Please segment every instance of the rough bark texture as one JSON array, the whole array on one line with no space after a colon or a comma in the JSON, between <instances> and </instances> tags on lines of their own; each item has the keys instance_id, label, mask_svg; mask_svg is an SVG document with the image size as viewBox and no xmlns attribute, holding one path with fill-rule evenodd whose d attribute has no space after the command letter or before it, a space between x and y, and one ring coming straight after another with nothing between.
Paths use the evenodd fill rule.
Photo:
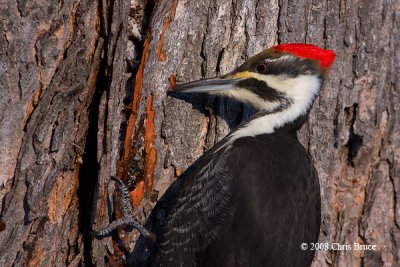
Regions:
<instances>
[{"instance_id":1,"label":"rough bark texture","mask_svg":"<svg viewBox=\"0 0 400 267\"><path fill-rule=\"evenodd\" d=\"M7 1L0 4L1 27L0 44L0 116L1 184L0 193L1 201L0 266L54 266L90 264L90 228L91 203L98 174L98 164L103 164L100 170L101 177L107 177L114 168L109 164L117 157L120 116L125 89L124 58L126 35L122 29L122 20L127 17L128 7L124 1ZM116 124L104 122L105 118L112 118ZM99 135L97 150L96 137L98 131ZM105 254L105 250L99 249L99 253Z\"/></svg>"},{"instance_id":2,"label":"rough bark texture","mask_svg":"<svg viewBox=\"0 0 400 267\"><path fill-rule=\"evenodd\" d=\"M137 215L143 221L153 205L172 181L206 150L212 146L249 113L247 108L225 99L204 96L183 100L167 96L167 89L177 80L182 82L227 73L250 56L277 43L306 42L336 50L337 60L330 72L324 88L311 113L309 122L300 130L300 139L310 153L319 175L322 190L323 216L320 243L351 245L355 242L377 246L373 251L343 250L318 250L313 266L395 266L400 264L400 113L399 109L400 59L400 9L397 1L294 1L218 0L192 1L186 0L134 1L129 22L131 43L128 57L135 77L126 84L124 58L126 39L124 27L128 12L125 2L72 1L67 3L48 3L40 1L0 4L1 27L0 46L0 118L1 184L0 265L58 266L83 264L101 266L122 264L124 258L116 243L120 237L131 251L138 234L120 231L111 238L92 240L88 234L90 228L97 229L104 227L119 214L114 205L114 186L109 181L109 174L117 174L132 186L132 200L137 206ZM126 126L120 126L124 118L123 100L133 87L133 93ZM136 67L137 53L141 55L141 63Z\"/></svg>"}]
</instances>

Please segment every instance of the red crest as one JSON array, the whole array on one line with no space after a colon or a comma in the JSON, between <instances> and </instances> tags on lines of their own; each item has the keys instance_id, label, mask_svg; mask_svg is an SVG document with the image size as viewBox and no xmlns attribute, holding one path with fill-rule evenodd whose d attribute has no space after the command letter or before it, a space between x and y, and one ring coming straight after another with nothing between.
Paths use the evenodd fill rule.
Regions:
<instances>
[{"instance_id":1,"label":"red crest","mask_svg":"<svg viewBox=\"0 0 400 267\"><path fill-rule=\"evenodd\" d=\"M333 50L327 50L311 44L297 43L293 43L289 44L283 44L275 46L272 48L280 52L286 52L301 58L305 58L315 60L319 60L321 68L327 68L331 66L335 59L336 55Z\"/></svg>"}]
</instances>

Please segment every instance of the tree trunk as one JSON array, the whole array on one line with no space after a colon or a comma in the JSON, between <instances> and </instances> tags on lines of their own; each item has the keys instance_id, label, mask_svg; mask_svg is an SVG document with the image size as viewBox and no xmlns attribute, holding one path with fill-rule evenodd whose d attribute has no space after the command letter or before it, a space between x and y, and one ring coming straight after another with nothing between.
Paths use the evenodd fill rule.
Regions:
<instances>
[{"instance_id":1,"label":"tree trunk","mask_svg":"<svg viewBox=\"0 0 400 267\"><path fill-rule=\"evenodd\" d=\"M55 266L72 265L118 266L123 264L123 252L118 245L121 238L130 252L137 238L137 232L125 233L122 229L112 237L94 241L89 234L91 229L100 229L119 216L118 207L114 205L114 185L108 181L111 174L116 174L132 187L131 194L138 218L144 222L154 204L176 177L250 113L248 108L226 99L206 96L193 98L186 101L168 96L166 91L177 81L182 82L225 74L256 53L277 43L305 42L336 50L337 59L328 76L324 88L299 136L311 156L320 178L322 198L322 227L319 242L326 244L351 245L351 249L317 250L313 266L395 266L400 264L400 155L399 90L400 54L399 9L397 1L305 1L207 0L203 1L173 0L148 1L132 0L129 24L127 1L73 1L66 3L7 3L1 5L0 76L0 149L2 154L0 184L0 266ZM125 47L128 41L130 68L134 73L134 79L128 79L125 66ZM376 246L374 250L355 250L354 243ZM131 103L124 107L124 99L131 97ZM125 32L128 25L130 30L129 42ZM140 66L134 65L139 52Z\"/></svg>"},{"instance_id":2,"label":"tree trunk","mask_svg":"<svg viewBox=\"0 0 400 267\"><path fill-rule=\"evenodd\" d=\"M98 196L95 185L102 180L97 177L107 177L117 168L113 164L118 156L118 142L119 130L126 81L124 55L126 40L124 25L129 9L125 1L97 1L6 1L0 4L1 25L0 46L0 95L0 148L2 156L0 182L1 213L0 252L0 266L75 266L90 265L92 261L90 253L91 239L89 233L93 196ZM107 254L104 245L97 253ZM113 123L105 122L112 117Z\"/></svg>"}]
</instances>

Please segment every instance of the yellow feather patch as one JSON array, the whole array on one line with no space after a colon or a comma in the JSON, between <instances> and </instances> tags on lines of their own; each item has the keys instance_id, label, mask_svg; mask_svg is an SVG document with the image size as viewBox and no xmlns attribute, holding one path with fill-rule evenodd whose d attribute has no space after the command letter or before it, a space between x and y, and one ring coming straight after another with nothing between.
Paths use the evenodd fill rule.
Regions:
<instances>
[{"instance_id":1,"label":"yellow feather patch","mask_svg":"<svg viewBox=\"0 0 400 267\"><path fill-rule=\"evenodd\" d=\"M235 78L256 78L256 73L255 73L248 71L241 71L243 72L238 72L233 74L232 77Z\"/></svg>"}]
</instances>

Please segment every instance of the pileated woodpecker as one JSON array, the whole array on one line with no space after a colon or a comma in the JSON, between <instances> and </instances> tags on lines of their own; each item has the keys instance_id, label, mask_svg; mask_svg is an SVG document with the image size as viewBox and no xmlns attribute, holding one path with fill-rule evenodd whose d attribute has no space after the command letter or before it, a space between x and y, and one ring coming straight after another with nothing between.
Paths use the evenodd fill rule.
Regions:
<instances>
[{"instance_id":1,"label":"pileated woodpecker","mask_svg":"<svg viewBox=\"0 0 400 267\"><path fill-rule=\"evenodd\" d=\"M174 93L206 93L227 96L250 105L259 110L254 116L243 122L201 157L186 171L181 175L179 184L170 190L173 197L165 211L165 218L155 238L150 232L140 231L151 241L153 250L149 266L310 266L315 252L302 246L317 242L320 228L320 194L318 177L305 149L299 142L296 136L296 132L306 120L313 103L321 88L326 71L335 60L335 53L310 44L284 44L272 47L252 57L231 73L218 78L201 80L178 85L173 88ZM162 201L156 205L155 210L162 209L166 202Z\"/></svg>"}]
</instances>

